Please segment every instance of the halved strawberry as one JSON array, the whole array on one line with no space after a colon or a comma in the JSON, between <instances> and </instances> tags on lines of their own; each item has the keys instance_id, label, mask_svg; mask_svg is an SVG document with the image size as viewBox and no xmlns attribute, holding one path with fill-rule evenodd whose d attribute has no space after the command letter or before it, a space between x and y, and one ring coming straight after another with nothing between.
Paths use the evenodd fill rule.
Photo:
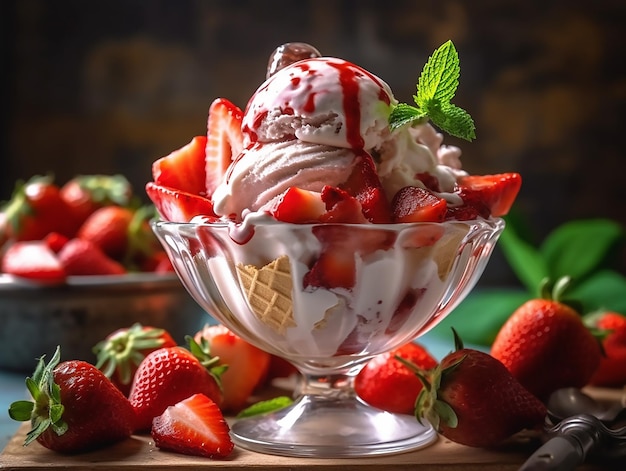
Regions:
<instances>
[{"instance_id":1,"label":"halved strawberry","mask_svg":"<svg viewBox=\"0 0 626 471\"><path fill-rule=\"evenodd\" d=\"M154 182L148 182L145 189L148 196L155 206L160 216L166 221L181 222L189 222L194 216L201 215L212 217L217 217L214 212L212 202L205 197L172 188L159 185Z\"/></svg>"},{"instance_id":2,"label":"halved strawberry","mask_svg":"<svg viewBox=\"0 0 626 471\"><path fill-rule=\"evenodd\" d=\"M228 456L232 452L234 445L229 434L229 427L217 404L204 394L195 394L169 407L160 415L153 419L151 434L155 444L158 448L188 455L202 456L211 458Z\"/></svg>"},{"instance_id":3,"label":"halved strawberry","mask_svg":"<svg viewBox=\"0 0 626 471\"><path fill-rule=\"evenodd\" d=\"M210 106L207 126L206 159L206 180L205 187L209 197L222 180L230 164L241 151L243 146L243 138L241 127L243 116L242 110L225 98L217 98Z\"/></svg>"},{"instance_id":4,"label":"halved strawberry","mask_svg":"<svg viewBox=\"0 0 626 471\"><path fill-rule=\"evenodd\" d=\"M516 198L522 183L520 174L511 172L491 175L468 175L459 178L458 183L460 195L466 205L471 205L477 203L484 205L490 212L491 216L498 217L506 215L509 211Z\"/></svg>"},{"instance_id":5,"label":"halved strawberry","mask_svg":"<svg viewBox=\"0 0 626 471\"><path fill-rule=\"evenodd\" d=\"M423 188L412 186L407 186L400 189L394 197L391 204L394 221L398 223L419 222L442 222L445 218L447 210L447 204L446 200Z\"/></svg>"},{"instance_id":6,"label":"halved strawberry","mask_svg":"<svg viewBox=\"0 0 626 471\"><path fill-rule=\"evenodd\" d=\"M196 136L186 145L164 157L155 161L152 166L152 174L154 182L158 185L184 191L191 194L206 196L205 151L207 143L207 137L203 136Z\"/></svg>"},{"instance_id":7,"label":"halved strawberry","mask_svg":"<svg viewBox=\"0 0 626 471\"><path fill-rule=\"evenodd\" d=\"M386 197L383 187L377 174L375 164L371 156L367 152L356 156L356 162L353 171L347 181L339 187L353 196L361 203L364 216L372 223L387 223L391 222L391 210L389 202Z\"/></svg>"},{"instance_id":8,"label":"halved strawberry","mask_svg":"<svg viewBox=\"0 0 626 471\"><path fill-rule=\"evenodd\" d=\"M237 412L245 406L253 392L267 373L270 360L270 354L252 345L235 334L222 324L207 325L194 336L195 341L204 349L210 351L211 355L219 358L219 364L229 366L220 377L223 393L223 401L220 405L222 410Z\"/></svg>"},{"instance_id":9,"label":"halved strawberry","mask_svg":"<svg viewBox=\"0 0 626 471\"><path fill-rule=\"evenodd\" d=\"M37 240L38 241L27 241L15 242L8 247L2 258L1 271L5 273L39 282L52 283L60 283L65 281L66 273L61 263L55 253L46 242Z\"/></svg>"},{"instance_id":10,"label":"halved strawberry","mask_svg":"<svg viewBox=\"0 0 626 471\"><path fill-rule=\"evenodd\" d=\"M325 211L325 206L320 193L301 189L296 187L290 187L269 209L269 213L275 218L280 221L292 223L306 223L319 222L322 215Z\"/></svg>"},{"instance_id":11,"label":"halved strawberry","mask_svg":"<svg viewBox=\"0 0 626 471\"><path fill-rule=\"evenodd\" d=\"M94 242L85 239L73 238L68 241L58 253L58 259L66 274L70 276L103 275L119 275L127 273L126 268L119 262L107 256L99 246Z\"/></svg>"}]
</instances>

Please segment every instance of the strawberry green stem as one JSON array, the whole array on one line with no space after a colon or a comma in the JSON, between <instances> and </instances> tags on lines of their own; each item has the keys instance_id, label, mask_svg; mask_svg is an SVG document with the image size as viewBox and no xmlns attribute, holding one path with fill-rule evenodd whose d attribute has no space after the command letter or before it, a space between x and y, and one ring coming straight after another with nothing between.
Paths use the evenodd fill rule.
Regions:
<instances>
[{"instance_id":1,"label":"strawberry green stem","mask_svg":"<svg viewBox=\"0 0 626 471\"><path fill-rule=\"evenodd\" d=\"M57 346L54 354L49 363L45 364L43 355L39 360L33 376L26 379L26 386L32 397L33 401L17 401L11 404L8 415L14 420L21 421L31 421L32 429L27 434L24 444L25 446L32 442L50 426L60 436L67 431L68 426L62 419L64 409L60 397L60 388L54 381L53 372L60 361L60 347Z\"/></svg>"}]
</instances>

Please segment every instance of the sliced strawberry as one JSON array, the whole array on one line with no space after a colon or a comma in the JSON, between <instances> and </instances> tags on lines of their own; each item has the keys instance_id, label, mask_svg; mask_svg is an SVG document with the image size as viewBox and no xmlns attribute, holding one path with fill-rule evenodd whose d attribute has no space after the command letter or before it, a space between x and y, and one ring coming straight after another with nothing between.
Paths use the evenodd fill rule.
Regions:
<instances>
[{"instance_id":1,"label":"sliced strawberry","mask_svg":"<svg viewBox=\"0 0 626 471\"><path fill-rule=\"evenodd\" d=\"M325 186L322 190L321 197L326 207L327 211L320 217L320 221L326 223L364 223L368 222L363 213L363 209L361 203L353 196L344 190L335 187Z\"/></svg>"},{"instance_id":2,"label":"sliced strawberry","mask_svg":"<svg viewBox=\"0 0 626 471\"><path fill-rule=\"evenodd\" d=\"M485 175L470 175L461 177L458 181L460 195L465 204L471 205L482 204L490 211L491 216L498 217L506 215L509 211L516 198L521 186L521 176L517 173L501 173L503 174Z\"/></svg>"},{"instance_id":3,"label":"sliced strawberry","mask_svg":"<svg viewBox=\"0 0 626 471\"><path fill-rule=\"evenodd\" d=\"M354 253L346 250L333 250L327 249L322 252L310 271L306 273L303 279L304 287L321 287L329 289L334 288L341 288L350 289L354 286L356 279L356 270Z\"/></svg>"},{"instance_id":4,"label":"sliced strawberry","mask_svg":"<svg viewBox=\"0 0 626 471\"><path fill-rule=\"evenodd\" d=\"M203 394L195 394L169 407L160 415L153 419L151 435L157 447L166 450L188 455L202 456L211 458L228 456L232 452L234 445L229 434L229 427L222 413L216 403Z\"/></svg>"},{"instance_id":5,"label":"sliced strawberry","mask_svg":"<svg viewBox=\"0 0 626 471\"><path fill-rule=\"evenodd\" d=\"M213 205L211 201L205 197L172 188L159 185L153 182L146 183L146 193L155 206L160 216L166 221L181 222L189 222L194 216L203 215L211 217L217 217L213 210Z\"/></svg>"},{"instance_id":6,"label":"sliced strawberry","mask_svg":"<svg viewBox=\"0 0 626 471\"><path fill-rule=\"evenodd\" d=\"M203 136L196 136L188 144L164 157L155 161L152 166L152 175L155 183L161 186L168 187L195 195L199 195L206 196L205 151L207 143L207 137Z\"/></svg>"},{"instance_id":7,"label":"sliced strawberry","mask_svg":"<svg viewBox=\"0 0 626 471\"><path fill-rule=\"evenodd\" d=\"M394 197L391 204L394 221L398 223L419 222L442 222L445 218L447 210L447 203L445 199L439 197L427 190L419 187L411 186L407 186L400 189Z\"/></svg>"},{"instance_id":8,"label":"sliced strawberry","mask_svg":"<svg viewBox=\"0 0 626 471\"><path fill-rule=\"evenodd\" d=\"M205 188L209 197L222 180L230 164L241 151L243 146L243 138L241 127L243 116L242 110L225 98L218 98L210 105L207 127L206 158L205 174L206 178Z\"/></svg>"},{"instance_id":9,"label":"sliced strawberry","mask_svg":"<svg viewBox=\"0 0 626 471\"><path fill-rule=\"evenodd\" d=\"M306 223L319 222L322 215L325 211L325 206L320 193L301 189L296 187L290 187L279 200L272 204L269 210L270 214L278 220L290 223Z\"/></svg>"},{"instance_id":10,"label":"sliced strawberry","mask_svg":"<svg viewBox=\"0 0 626 471\"><path fill-rule=\"evenodd\" d=\"M267 373L270 361L270 354L252 345L235 334L222 324L216 325L208 325L194 335L196 342L204 349L208 349L213 357L219 357L219 363L228 367L221 376L221 384L223 392L223 401L220 409L237 412L246 405L250 397Z\"/></svg>"},{"instance_id":11,"label":"sliced strawberry","mask_svg":"<svg viewBox=\"0 0 626 471\"><path fill-rule=\"evenodd\" d=\"M371 156L366 153L356 156L356 163L353 171L347 181L342 184L340 187L353 196L361 203L364 216L372 223L386 223L391 222L391 209L379 178L377 174L375 164Z\"/></svg>"},{"instance_id":12,"label":"sliced strawberry","mask_svg":"<svg viewBox=\"0 0 626 471\"><path fill-rule=\"evenodd\" d=\"M437 223L427 224L421 224L410 232L404 234L402 241L402 247L407 248L417 248L431 246L435 244L445 233L445 228L441 225Z\"/></svg>"},{"instance_id":13,"label":"sliced strawberry","mask_svg":"<svg viewBox=\"0 0 626 471\"><path fill-rule=\"evenodd\" d=\"M356 281L356 259L378 250L387 250L392 246L395 240L395 234L389 231L382 230L371 224L366 226L369 230L364 229L357 231L348 226L329 224L321 224L313 227L312 231L316 238L320 241L321 249L319 257L313 264L309 272L305 274L303 282L304 286L332 288L344 288L349 289L353 287Z\"/></svg>"},{"instance_id":14,"label":"sliced strawberry","mask_svg":"<svg viewBox=\"0 0 626 471\"><path fill-rule=\"evenodd\" d=\"M43 241L24 241L22 242L15 242L8 247L2 258L2 272L16 276L40 282L51 283L60 283L65 281L66 273L64 269L56 255L47 243Z\"/></svg>"},{"instance_id":15,"label":"sliced strawberry","mask_svg":"<svg viewBox=\"0 0 626 471\"><path fill-rule=\"evenodd\" d=\"M473 220L479 217L488 218L490 217L491 213L488 207L480 201L466 201L462 204L458 206L449 206L446 215L446 220L451 220L464 221Z\"/></svg>"}]
</instances>

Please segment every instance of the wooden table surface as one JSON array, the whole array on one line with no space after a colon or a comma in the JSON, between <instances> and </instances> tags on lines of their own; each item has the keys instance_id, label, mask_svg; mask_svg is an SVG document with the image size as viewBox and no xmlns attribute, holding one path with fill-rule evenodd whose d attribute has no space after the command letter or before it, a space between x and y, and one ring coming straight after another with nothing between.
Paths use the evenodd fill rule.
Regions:
<instances>
[{"instance_id":1,"label":"wooden table surface","mask_svg":"<svg viewBox=\"0 0 626 471\"><path fill-rule=\"evenodd\" d=\"M24 422L0 455L0 470L35 471L55 469L70 469L74 471L112 470L127 471L140 471L146 469L152 471L199 470L211 467L216 469L268 471L273 470L349 471L364 470L423 470L516 471L540 444L539 437L526 434L519 434L496 449L487 450L463 446L441 437L433 445L417 451L387 456L343 459L324 459L284 457L257 453L236 447L229 459L219 460L188 456L161 451L155 447L149 435L134 436L116 445L84 454L68 456L52 452L35 442L26 447L22 445L30 424ZM612 469L624 471L626 463L617 463L615 467L598 464L586 464L578 469L588 471L596 471Z\"/></svg>"}]
</instances>

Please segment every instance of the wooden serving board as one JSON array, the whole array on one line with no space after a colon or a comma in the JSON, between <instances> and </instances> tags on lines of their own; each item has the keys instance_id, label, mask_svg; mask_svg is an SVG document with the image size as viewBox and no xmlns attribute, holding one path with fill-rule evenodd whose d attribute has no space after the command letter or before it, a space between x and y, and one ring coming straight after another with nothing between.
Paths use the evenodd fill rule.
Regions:
<instances>
[{"instance_id":1,"label":"wooden serving board","mask_svg":"<svg viewBox=\"0 0 626 471\"><path fill-rule=\"evenodd\" d=\"M134 436L119 444L100 450L73 456L62 455L51 451L34 442L27 447L22 445L30 424L24 423L12 438L0 456L0 470L41 471L53 469L69 469L73 471L117 470L122 471L178 471L203 470L207 468L223 469L227 471L271 471L275 470L304 471L319 471L418 470L511 471L517 470L539 444L535 437L519 436L497 449L489 450L468 447L451 442L441 437L433 445L418 451L380 457L341 459L321 459L284 457L257 453L236 447L229 459L217 460L188 456L162 451L155 447L149 435ZM588 465L578 469L592 471L600 471L608 468Z\"/></svg>"},{"instance_id":2,"label":"wooden serving board","mask_svg":"<svg viewBox=\"0 0 626 471\"><path fill-rule=\"evenodd\" d=\"M330 471L334 470L349 471L397 470L440 471L454 470L475 471L516 471L540 444L538 437L526 434L519 434L496 449L488 450L463 446L440 437L436 443L417 451L387 456L343 459L325 459L285 457L256 453L237 447L228 459L216 460L182 455L163 451L156 448L149 435L136 435L116 445L92 452L70 456L62 455L51 451L34 442L27 447L22 445L30 424L24 422L0 455L0 470L41 471L53 469L68 469L75 471L117 470L122 471L190 471L208 468L223 469L229 471L271 471L275 470L304 471ZM606 466L587 464L577 469L589 471L608 470ZM611 394L607 397L614 399L615 395ZM614 469L624 469L622 465Z\"/></svg>"},{"instance_id":3,"label":"wooden serving board","mask_svg":"<svg viewBox=\"0 0 626 471\"><path fill-rule=\"evenodd\" d=\"M155 447L149 436L134 436L129 440L105 449L74 456L61 455L46 449L35 442L26 447L22 445L24 437L29 428L29 424L23 424L16 435L11 439L0 457L0 470L46 470L57 468L68 468L74 471L89 471L101 469L126 471L144 469L152 471L193 470L210 467L232 471L237 470L338 470L347 471L368 469L395 470L413 469L436 470L458 469L462 465L464 470L517 470L529 452L523 450L524 444L517 443L512 450L486 451L462 446L440 438L436 443L419 451L382 457L351 459L317 459L284 457L255 453L236 447L231 456L226 460L211 460L206 458L192 457L161 451Z\"/></svg>"}]
</instances>

